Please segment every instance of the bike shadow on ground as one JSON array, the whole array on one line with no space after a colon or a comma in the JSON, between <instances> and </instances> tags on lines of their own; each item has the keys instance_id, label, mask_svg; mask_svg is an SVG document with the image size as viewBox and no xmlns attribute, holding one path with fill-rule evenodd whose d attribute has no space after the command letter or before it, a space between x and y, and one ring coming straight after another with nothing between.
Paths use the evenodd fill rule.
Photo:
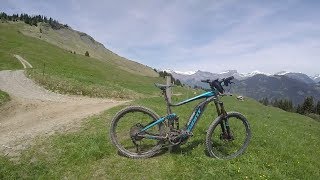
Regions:
<instances>
[{"instance_id":1,"label":"bike shadow on ground","mask_svg":"<svg viewBox=\"0 0 320 180\"><path fill-rule=\"evenodd\" d=\"M184 154L186 155L193 151L199 146L204 146L204 141L199 139L200 140L196 140L189 142L186 143L186 144L178 146L174 146L171 151L172 154ZM208 154L204 148L204 150L205 153L208 157Z\"/></svg>"},{"instance_id":2,"label":"bike shadow on ground","mask_svg":"<svg viewBox=\"0 0 320 180\"><path fill-rule=\"evenodd\" d=\"M185 144L171 147L171 148L168 147L164 148L158 153L151 157L151 158L160 156L166 153L169 153L179 155L183 154L186 155L190 154L193 151L199 146L203 146L203 152L204 152L206 156L210 157L207 151L204 146L204 141L200 139L196 140L194 140ZM124 157L128 157L124 155L119 151L117 151L117 153L118 155Z\"/></svg>"}]
</instances>

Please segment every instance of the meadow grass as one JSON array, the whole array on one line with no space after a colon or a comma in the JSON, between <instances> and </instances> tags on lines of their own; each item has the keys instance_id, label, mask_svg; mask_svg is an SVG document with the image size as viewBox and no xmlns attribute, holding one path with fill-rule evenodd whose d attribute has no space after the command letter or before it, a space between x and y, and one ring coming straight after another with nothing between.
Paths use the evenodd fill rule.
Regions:
<instances>
[{"instance_id":1,"label":"meadow grass","mask_svg":"<svg viewBox=\"0 0 320 180\"><path fill-rule=\"evenodd\" d=\"M9 69L15 69L22 68L19 61L12 56L17 53L31 63L34 68L27 70L27 74L38 83L50 90L62 93L79 94L96 97L109 97L131 99L155 95L157 92L153 87L153 82L164 82L164 78L143 76L128 72L124 70L107 59L104 61L82 55L71 53L65 50L41 40L23 35L19 30L23 28L24 24L20 23L13 24L3 23L0 26L0 70Z\"/></svg>"},{"instance_id":2,"label":"meadow grass","mask_svg":"<svg viewBox=\"0 0 320 180\"><path fill-rule=\"evenodd\" d=\"M0 90L0 106L1 106L10 100L10 96L5 92Z\"/></svg>"},{"instance_id":3,"label":"meadow grass","mask_svg":"<svg viewBox=\"0 0 320 180\"><path fill-rule=\"evenodd\" d=\"M222 98L228 111L238 111L244 114L250 122L252 133L252 139L246 152L238 158L230 160L219 160L206 156L205 139L206 131L217 115L213 105L209 105L195 128L193 137L179 149L171 153L165 152L150 159L129 159L120 155L110 142L109 131L111 118L124 106L116 107L106 111L101 115L87 119L79 131L55 135L48 138L38 140L36 144L23 153L19 161L14 163L2 157L0 163L0 179L30 178L61 179L61 178L76 179L100 178L107 179L223 179L318 179L320 175L319 169L320 165L320 148L319 131L320 123L299 114L286 112L274 107L267 107L251 99L247 99L243 102L237 100L233 97ZM165 115L164 99L157 97L135 100L130 104L142 105L153 109L160 115ZM196 102L174 109L180 117L182 126L186 122ZM172 98L176 101L183 99L185 95Z\"/></svg>"}]
</instances>

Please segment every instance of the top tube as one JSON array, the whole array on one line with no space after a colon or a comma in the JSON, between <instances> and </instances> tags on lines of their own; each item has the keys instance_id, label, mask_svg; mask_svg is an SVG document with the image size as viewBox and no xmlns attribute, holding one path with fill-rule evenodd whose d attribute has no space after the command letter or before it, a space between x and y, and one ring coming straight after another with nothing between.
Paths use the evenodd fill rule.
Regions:
<instances>
[{"instance_id":1,"label":"top tube","mask_svg":"<svg viewBox=\"0 0 320 180\"><path fill-rule=\"evenodd\" d=\"M207 91L209 92L206 92L197 96L194 97L180 102L176 104L170 104L170 106L179 106L193 101L196 100L204 98L208 98L214 96L215 94L215 93L211 91Z\"/></svg>"}]
</instances>

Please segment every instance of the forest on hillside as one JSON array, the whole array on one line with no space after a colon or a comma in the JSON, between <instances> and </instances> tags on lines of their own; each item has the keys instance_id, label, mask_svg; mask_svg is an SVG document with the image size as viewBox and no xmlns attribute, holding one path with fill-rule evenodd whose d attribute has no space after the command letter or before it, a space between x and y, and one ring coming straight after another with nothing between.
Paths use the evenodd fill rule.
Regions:
<instances>
[{"instance_id":1,"label":"forest on hillside","mask_svg":"<svg viewBox=\"0 0 320 180\"><path fill-rule=\"evenodd\" d=\"M30 15L23 13L19 14L15 14L9 15L3 12L0 12L0 19L4 21L14 21L12 22L18 21L22 21L32 26L37 26L37 23L42 22L48 23L53 29L59 29L63 27L70 27L66 24L63 25L56 20L50 17L49 19L48 17L41 15Z\"/></svg>"}]
</instances>

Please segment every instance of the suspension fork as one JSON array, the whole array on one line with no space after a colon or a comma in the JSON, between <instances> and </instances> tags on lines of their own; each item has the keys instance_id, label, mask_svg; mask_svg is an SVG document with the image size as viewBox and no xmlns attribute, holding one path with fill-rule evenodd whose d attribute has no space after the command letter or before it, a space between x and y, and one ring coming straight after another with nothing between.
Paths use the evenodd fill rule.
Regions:
<instances>
[{"instance_id":1,"label":"suspension fork","mask_svg":"<svg viewBox=\"0 0 320 180\"><path fill-rule=\"evenodd\" d=\"M216 98L214 102L217 112L217 113L219 117L222 113L219 107L219 103L217 99ZM222 120L220 124L223 135L225 132L225 127L223 122Z\"/></svg>"},{"instance_id":2,"label":"suspension fork","mask_svg":"<svg viewBox=\"0 0 320 180\"><path fill-rule=\"evenodd\" d=\"M216 101L215 100L215 104L217 111L217 112L220 117L221 114L223 119L220 123L221 128L222 132L223 135L227 135L228 138L232 138L232 137L229 124L227 117L226 119L227 115L227 114L225 110L223 102L219 101L220 102Z\"/></svg>"}]
</instances>

